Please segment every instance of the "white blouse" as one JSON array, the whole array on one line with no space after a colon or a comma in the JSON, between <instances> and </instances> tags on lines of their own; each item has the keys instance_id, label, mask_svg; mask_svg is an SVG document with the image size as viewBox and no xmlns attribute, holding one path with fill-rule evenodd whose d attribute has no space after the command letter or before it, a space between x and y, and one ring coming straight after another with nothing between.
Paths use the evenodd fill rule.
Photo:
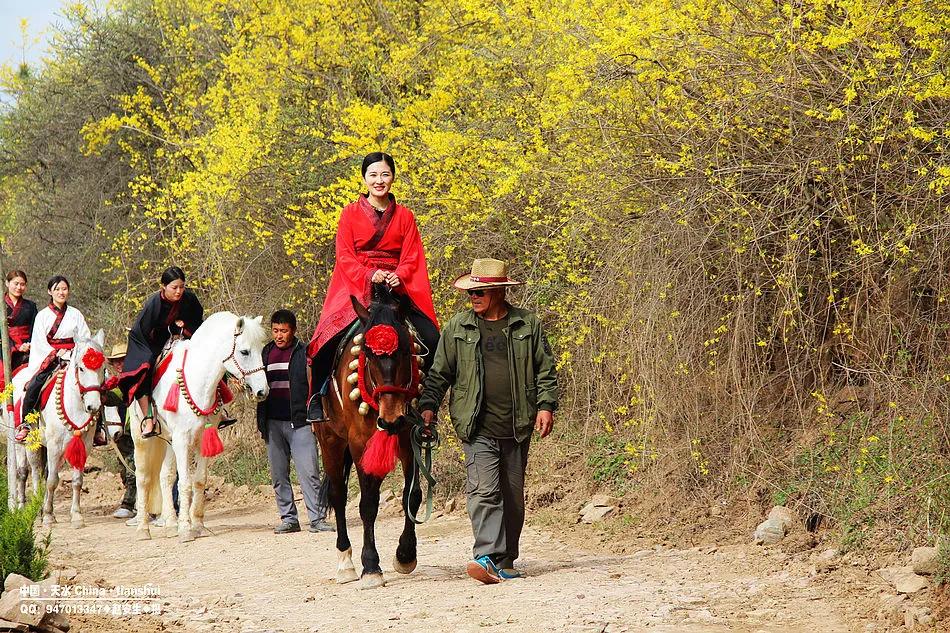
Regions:
<instances>
[{"instance_id":1,"label":"white blouse","mask_svg":"<svg viewBox=\"0 0 950 633\"><path fill-rule=\"evenodd\" d=\"M34 322L33 334L30 343L30 352L27 372L35 372L50 353L55 351L48 341L47 336L56 320L57 314L48 306L39 312ZM92 338L91 332L82 313L77 309L67 304L66 312L53 338L71 338L75 340Z\"/></svg>"}]
</instances>

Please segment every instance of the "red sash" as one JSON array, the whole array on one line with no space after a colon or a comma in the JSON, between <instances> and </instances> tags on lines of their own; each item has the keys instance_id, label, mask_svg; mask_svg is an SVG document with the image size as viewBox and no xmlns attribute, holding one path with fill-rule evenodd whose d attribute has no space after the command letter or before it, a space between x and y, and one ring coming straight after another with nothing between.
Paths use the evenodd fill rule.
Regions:
<instances>
[{"instance_id":1,"label":"red sash","mask_svg":"<svg viewBox=\"0 0 950 633\"><path fill-rule=\"evenodd\" d=\"M9 327L8 332L11 339L18 346L29 342L30 327L26 324L21 326L13 326Z\"/></svg>"},{"instance_id":2,"label":"red sash","mask_svg":"<svg viewBox=\"0 0 950 633\"><path fill-rule=\"evenodd\" d=\"M397 267L399 263L399 253L379 250L366 250L362 251L357 251L357 256L365 266L373 268L394 271Z\"/></svg>"},{"instance_id":3,"label":"red sash","mask_svg":"<svg viewBox=\"0 0 950 633\"><path fill-rule=\"evenodd\" d=\"M67 311L65 304L61 312L54 304L50 304L50 307L57 316L50 330L47 334L47 342L56 350L66 349L68 350L73 349L75 345L74 339L70 337L64 338L56 338L55 336L58 332Z\"/></svg>"},{"instance_id":4,"label":"red sash","mask_svg":"<svg viewBox=\"0 0 950 633\"><path fill-rule=\"evenodd\" d=\"M57 350L72 350L75 346L74 339L70 337L64 338L54 338L65 316L67 309L65 304L61 312L52 302L49 307L57 316L50 330L46 336L48 342L53 349L43 361L37 373L45 371L55 359Z\"/></svg>"}]
</instances>

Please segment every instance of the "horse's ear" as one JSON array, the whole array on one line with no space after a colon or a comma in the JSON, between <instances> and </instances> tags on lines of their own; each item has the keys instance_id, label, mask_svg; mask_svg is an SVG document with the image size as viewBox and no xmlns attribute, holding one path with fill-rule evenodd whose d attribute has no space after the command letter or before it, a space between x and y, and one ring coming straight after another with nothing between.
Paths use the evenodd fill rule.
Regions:
<instances>
[{"instance_id":1,"label":"horse's ear","mask_svg":"<svg viewBox=\"0 0 950 633\"><path fill-rule=\"evenodd\" d=\"M253 320L259 324L263 323L262 322L263 316L261 315L260 315Z\"/></svg>"},{"instance_id":2,"label":"horse's ear","mask_svg":"<svg viewBox=\"0 0 950 633\"><path fill-rule=\"evenodd\" d=\"M100 348L103 348L105 343L105 334L103 330L99 329L95 336L94 335L93 340L98 344Z\"/></svg>"},{"instance_id":3,"label":"horse's ear","mask_svg":"<svg viewBox=\"0 0 950 633\"><path fill-rule=\"evenodd\" d=\"M236 323L234 335L237 336L241 335L243 331L245 322L245 317L239 317Z\"/></svg>"},{"instance_id":4,"label":"horse's ear","mask_svg":"<svg viewBox=\"0 0 950 633\"><path fill-rule=\"evenodd\" d=\"M350 295L351 302L353 306L354 310L361 322L365 325L369 320L369 313L365 307L352 295Z\"/></svg>"}]
</instances>

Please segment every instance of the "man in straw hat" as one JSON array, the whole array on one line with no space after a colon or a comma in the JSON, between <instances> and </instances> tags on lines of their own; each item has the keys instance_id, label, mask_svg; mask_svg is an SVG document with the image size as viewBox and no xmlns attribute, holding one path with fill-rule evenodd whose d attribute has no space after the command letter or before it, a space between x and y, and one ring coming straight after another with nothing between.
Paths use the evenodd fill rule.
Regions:
<instances>
[{"instance_id":1,"label":"man in straw hat","mask_svg":"<svg viewBox=\"0 0 950 633\"><path fill-rule=\"evenodd\" d=\"M522 576L514 567L525 516L524 481L532 429L545 438L553 429L553 413L557 407L558 387L554 359L539 320L534 313L511 305L506 298L507 288L521 284L508 277L506 262L493 259L475 259L471 272L456 279L455 287L468 293L472 308L457 314L445 325L418 407L427 426L433 422L447 390L452 389L448 411L465 453L467 506L474 532L474 559L466 566L469 576L487 584Z\"/></svg>"},{"instance_id":2,"label":"man in straw hat","mask_svg":"<svg viewBox=\"0 0 950 633\"><path fill-rule=\"evenodd\" d=\"M134 468L134 447L131 435L127 431L125 423L127 409L119 387L112 384L117 381L113 380L105 385L110 388L103 394L105 403L104 415L109 435L113 440L124 462L120 461L119 468L125 491L122 501L113 514L114 519L130 519L135 517L136 483ZM127 343L121 342L113 345L107 359L109 363L108 371L112 377L122 373L122 366L127 353Z\"/></svg>"}]
</instances>

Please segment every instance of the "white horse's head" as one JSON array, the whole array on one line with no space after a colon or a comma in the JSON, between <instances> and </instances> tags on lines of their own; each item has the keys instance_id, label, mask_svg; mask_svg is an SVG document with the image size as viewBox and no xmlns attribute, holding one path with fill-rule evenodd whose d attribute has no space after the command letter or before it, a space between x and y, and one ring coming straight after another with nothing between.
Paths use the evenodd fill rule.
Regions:
<instances>
[{"instance_id":1,"label":"white horse's head","mask_svg":"<svg viewBox=\"0 0 950 633\"><path fill-rule=\"evenodd\" d=\"M105 359L103 350L105 335L101 328L92 339L81 339L76 342L67 371L74 374L86 413L92 413L99 410L102 404L100 390L104 380Z\"/></svg>"},{"instance_id":2,"label":"white horse's head","mask_svg":"<svg viewBox=\"0 0 950 633\"><path fill-rule=\"evenodd\" d=\"M268 396L269 388L262 357L262 351L268 339L268 335L262 324L262 316L254 317L246 316L240 317L236 317L233 333L233 348L231 355L224 360L224 367L226 371L236 378L240 378L247 390L260 402Z\"/></svg>"}]
</instances>

